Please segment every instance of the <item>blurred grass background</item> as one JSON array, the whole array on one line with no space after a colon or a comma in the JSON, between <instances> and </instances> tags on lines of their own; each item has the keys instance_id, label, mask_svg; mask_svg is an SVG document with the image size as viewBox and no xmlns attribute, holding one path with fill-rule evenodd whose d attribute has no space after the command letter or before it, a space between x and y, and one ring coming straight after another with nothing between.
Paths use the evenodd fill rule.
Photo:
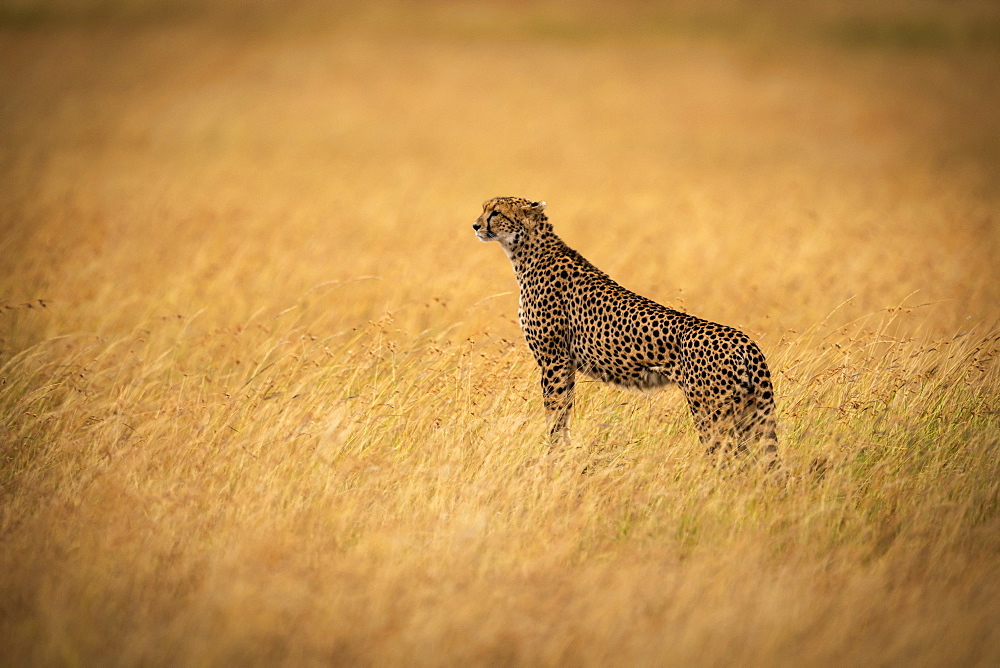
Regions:
<instances>
[{"instance_id":1,"label":"blurred grass background","mask_svg":"<svg viewBox=\"0 0 1000 668\"><path fill-rule=\"evenodd\" d=\"M0 524L0 624L9 663L458 663L995 663L998 657L998 350L1000 9L991 2L429 2L322 3L0 0L0 407L3 419ZM571 449L546 455L534 367L516 324L516 286L504 254L475 240L470 227L485 198L505 194L545 199L555 228L568 243L629 288L677 308L742 328L759 340L776 375L784 459L800 475L816 455L836 464L826 478L778 492L707 470L678 393L640 395L584 384Z\"/></svg>"}]
</instances>

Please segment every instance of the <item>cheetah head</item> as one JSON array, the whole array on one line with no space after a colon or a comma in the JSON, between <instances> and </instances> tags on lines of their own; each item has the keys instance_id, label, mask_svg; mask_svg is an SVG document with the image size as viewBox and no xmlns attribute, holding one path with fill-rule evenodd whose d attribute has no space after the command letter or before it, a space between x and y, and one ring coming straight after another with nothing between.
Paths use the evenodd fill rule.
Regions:
<instances>
[{"instance_id":1,"label":"cheetah head","mask_svg":"<svg viewBox=\"0 0 1000 668\"><path fill-rule=\"evenodd\" d=\"M473 225L477 237L485 242L497 240L508 253L534 234L548 220L544 213L545 201L537 202L515 197L499 197L486 201L483 206L483 212Z\"/></svg>"}]
</instances>

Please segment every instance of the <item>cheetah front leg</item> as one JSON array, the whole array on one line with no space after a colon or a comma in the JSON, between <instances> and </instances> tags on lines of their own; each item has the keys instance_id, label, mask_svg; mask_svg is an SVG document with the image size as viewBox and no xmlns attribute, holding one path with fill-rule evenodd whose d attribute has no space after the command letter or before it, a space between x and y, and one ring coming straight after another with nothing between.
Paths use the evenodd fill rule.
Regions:
<instances>
[{"instance_id":1,"label":"cheetah front leg","mask_svg":"<svg viewBox=\"0 0 1000 668\"><path fill-rule=\"evenodd\" d=\"M538 362L541 373L541 386L550 441L553 445L561 440L569 440L568 420L573 403L575 382L575 365L568 359L544 359L538 358Z\"/></svg>"}]
</instances>

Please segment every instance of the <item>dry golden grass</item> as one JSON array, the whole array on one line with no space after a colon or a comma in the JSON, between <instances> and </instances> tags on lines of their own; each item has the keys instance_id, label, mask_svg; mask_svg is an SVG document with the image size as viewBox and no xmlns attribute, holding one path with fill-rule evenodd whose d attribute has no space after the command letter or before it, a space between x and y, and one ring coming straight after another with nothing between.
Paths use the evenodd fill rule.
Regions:
<instances>
[{"instance_id":1,"label":"dry golden grass","mask_svg":"<svg viewBox=\"0 0 1000 668\"><path fill-rule=\"evenodd\" d=\"M999 15L990 4L889 3L875 9L827 3L581 5L468 3L346 5L158 2L2 1L0 10L0 636L8 664L975 664L1000 663L1000 332ZM516 285L501 249L476 242L470 226L483 200L504 193L547 199L557 232L596 264L639 293L753 333L769 357L776 378L783 457L794 477L785 490L707 466L679 393L633 394L584 383L570 447L548 452L534 367L516 324ZM816 456L832 463L820 480L806 473Z\"/></svg>"}]
</instances>

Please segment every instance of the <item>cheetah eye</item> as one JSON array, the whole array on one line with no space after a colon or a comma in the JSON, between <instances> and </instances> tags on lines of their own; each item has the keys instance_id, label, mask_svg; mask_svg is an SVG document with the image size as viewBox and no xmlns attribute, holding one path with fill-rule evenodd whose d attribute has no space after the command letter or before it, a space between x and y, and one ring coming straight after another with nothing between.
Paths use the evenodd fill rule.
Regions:
<instances>
[{"instance_id":1,"label":"cheetah eye","mask_svg":"<svg viewBox=\"0 0 1000 668\"><path fill-rule=\"evenodd\" d=\"M487 220L488 221L492 221L493 217L499 214L499 211L495 210L488 215Z\"/></svg>"}]
</instances>

